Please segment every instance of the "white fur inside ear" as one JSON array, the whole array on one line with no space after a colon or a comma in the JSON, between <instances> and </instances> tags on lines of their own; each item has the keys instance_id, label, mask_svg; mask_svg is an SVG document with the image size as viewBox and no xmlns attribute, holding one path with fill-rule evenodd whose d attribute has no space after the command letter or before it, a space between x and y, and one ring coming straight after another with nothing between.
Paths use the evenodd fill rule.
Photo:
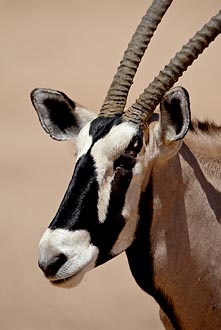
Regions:
<instances>
[{"instance_id":1,"label":"white fur inside ear","mask_svg":"<svg viewBox=\"0 0 221 330\"><path fill-rule=\"evenodd\" d=\"M161 136L163 140L166 145L170 143L172 141L174 141L176 135L176 131L172 121L170 118L169 114L164 110L162 110L161 117Z\"/></svg>"},{"instance_id":2,"label":"white fur inside ear","mask_svg":"<svg viewBox=\"0 0 221 330\"><path fill-rule=\"evenodd\" d=\"M151 160L155 159L159 162L164 161L162 162L166 161L174 156L179 150L182 144L182 140L174 140L174 137L176 134L175 130L172 125L169 119L167 117L165 122L164 120L164 124L167 123L167 129L164 128L166 127L162 127L162 118L159 122L155 122L150 131L149 140L146 156L146 162L147 160L146 166Z\"/></svg>"},{"instance_id":3,"label":"white fur inside ear","mask_svg":"<svg viewBox=\"0 0 221 330\"><path fill-rule=\"evenodd\" d=\"M162 135L162 139L167 146L171 142L177 141L183 139L188 130L190 122L190 104L188 92L182 87L177 87L173 88L166 93L160 105L160 109L161 117L160 116Z\"/></svg>"},{"instance_id":4,"label":"white fur inside ear","mask_svg":"<svg viewBox=\"0 0 221 330\"><path fill-rule=\"evenodd\" d=\"M83 128L85 125L95 119L97 115L93 112L83 107L77 103L75 101L76 106L74 110L74 115L75 113L76 117L79 127L79 129Z\"/></svg>"}]
</instances>

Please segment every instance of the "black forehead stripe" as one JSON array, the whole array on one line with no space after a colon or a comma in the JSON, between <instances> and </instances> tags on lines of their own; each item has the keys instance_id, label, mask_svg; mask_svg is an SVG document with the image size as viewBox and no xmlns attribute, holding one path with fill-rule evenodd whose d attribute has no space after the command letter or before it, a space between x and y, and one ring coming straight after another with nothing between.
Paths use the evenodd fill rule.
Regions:
<instances>
[{"instance_id":1,"label":"black forehead stripe","mask_svg":"<svg viewBox=\"0 0 221 330\"><path fill-rule=\"evenodd\" d=\"M89 131L89 135L91 135L93 140L92 144L96 142L98 139L102 138L107 134L108 134L112 127L115 126L119 125L123 121L119 114L114 116L109 118L110 117L99 117L92 121L90 127Z\"/></svg>"}]
</instances>

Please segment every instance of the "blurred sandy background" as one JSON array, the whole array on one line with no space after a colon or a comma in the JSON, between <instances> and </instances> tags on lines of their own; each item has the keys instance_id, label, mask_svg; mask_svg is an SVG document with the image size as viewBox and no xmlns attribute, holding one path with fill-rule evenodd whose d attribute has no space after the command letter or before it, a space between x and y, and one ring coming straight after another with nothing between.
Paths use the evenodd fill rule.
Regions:
<instances>
[{"instance_id":1,"label":"blurred sandy background","mask_svg":"<svg viewBox=\"0 0 221 330\"><path fill-rule=\"evenodd\" d=\"M69 96L97 112L123 52L137 24L151 1L131 0L65 0L61 1L55 0L0 0L0 98L1 102L0 139L1 228L0 235L0 330L7 330L135 330L163 330L158 314L158 307L152 299L141 291L132 278L124 255L89 273L79 287L68 291L52 287L43 276L37 266L38 242L42 233L56 212L71 176L74 163L71 144L52 141L42 130L30 102L29 93L34 87L47 87L65 91ZM129 100L131 102L188 38L219 10L221 0L176 0L166 15L151 44L136 78ZM186 87L190 92L193 115L202 118L208 117L221 123L221 93L220 89L221 77L221 38L219 37L184 76L179 83Z\"/></svg>"}]
</instances>

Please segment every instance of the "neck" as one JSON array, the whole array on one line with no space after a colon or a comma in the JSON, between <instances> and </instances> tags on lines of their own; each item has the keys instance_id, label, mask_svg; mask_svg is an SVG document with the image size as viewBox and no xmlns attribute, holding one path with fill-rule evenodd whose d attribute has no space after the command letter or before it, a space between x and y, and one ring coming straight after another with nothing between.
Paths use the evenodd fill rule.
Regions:
<instances>
[{"instance_id":1,"label":"neck","mask_svg":"<svg viewBox=\"0 0 221 330\"><path fill-rule=\"evenodd\" d=\"M183 144L178 155L164 164L154 164L146 190L142 193L139 210L140 214L140 219L137 231L136 239L127 251L127 255L130 267L135 279L142 289L152 295L159 304L170 320L176 330L196 329L217 330L221 328L221 292L219 286L221 278L220 266L221 262L221 234L220 223L221 207L220 202L221 194L217 187L219 183L213 184L213 176L204 169L205 165L197 153L190 149L190 145Z\"/></svg>"}]
</instances>

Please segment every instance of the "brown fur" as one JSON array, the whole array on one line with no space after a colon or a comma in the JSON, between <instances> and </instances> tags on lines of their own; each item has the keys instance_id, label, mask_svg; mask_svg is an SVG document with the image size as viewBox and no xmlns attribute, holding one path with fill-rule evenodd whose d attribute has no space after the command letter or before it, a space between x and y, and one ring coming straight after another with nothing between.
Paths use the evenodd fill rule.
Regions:
<instances>
[{"instance_id":1,"label":"brown fur","mask_svg":"<svg viewBox=\"0 0 221 330\"><path fill-rule=\"evenodd\" d=\"M221 330L221 290L220 286L221 276L221 202L221 186L220 181L221 175L221 128L211 123L202 123L195 121L190 125L192 126L186 136L180 149L176 155L167 161L156 161L153 167L154 192L153 219L151 230L151 237L152 253L154 257L154 270L156 287L161 290L174 307L174 312L180 324L178 329L187 330ZM172 325L168 323L168 319L161 317L166 329L173 329Z\"/></svg>"},{"instance_id":2,"label":"brown fur","mask_svg":"<svg viewBox=\"0 0 221 330\"><path fill-rule=\"evenodd\" d=\"M220 178L221 166L221 127L212 122L207 121L203 122L196 120L191 123L190 129L187 135L184 140L186 144L193 152L197 157L205 172L211 176Z\"/></svg>"}]
</instances>

